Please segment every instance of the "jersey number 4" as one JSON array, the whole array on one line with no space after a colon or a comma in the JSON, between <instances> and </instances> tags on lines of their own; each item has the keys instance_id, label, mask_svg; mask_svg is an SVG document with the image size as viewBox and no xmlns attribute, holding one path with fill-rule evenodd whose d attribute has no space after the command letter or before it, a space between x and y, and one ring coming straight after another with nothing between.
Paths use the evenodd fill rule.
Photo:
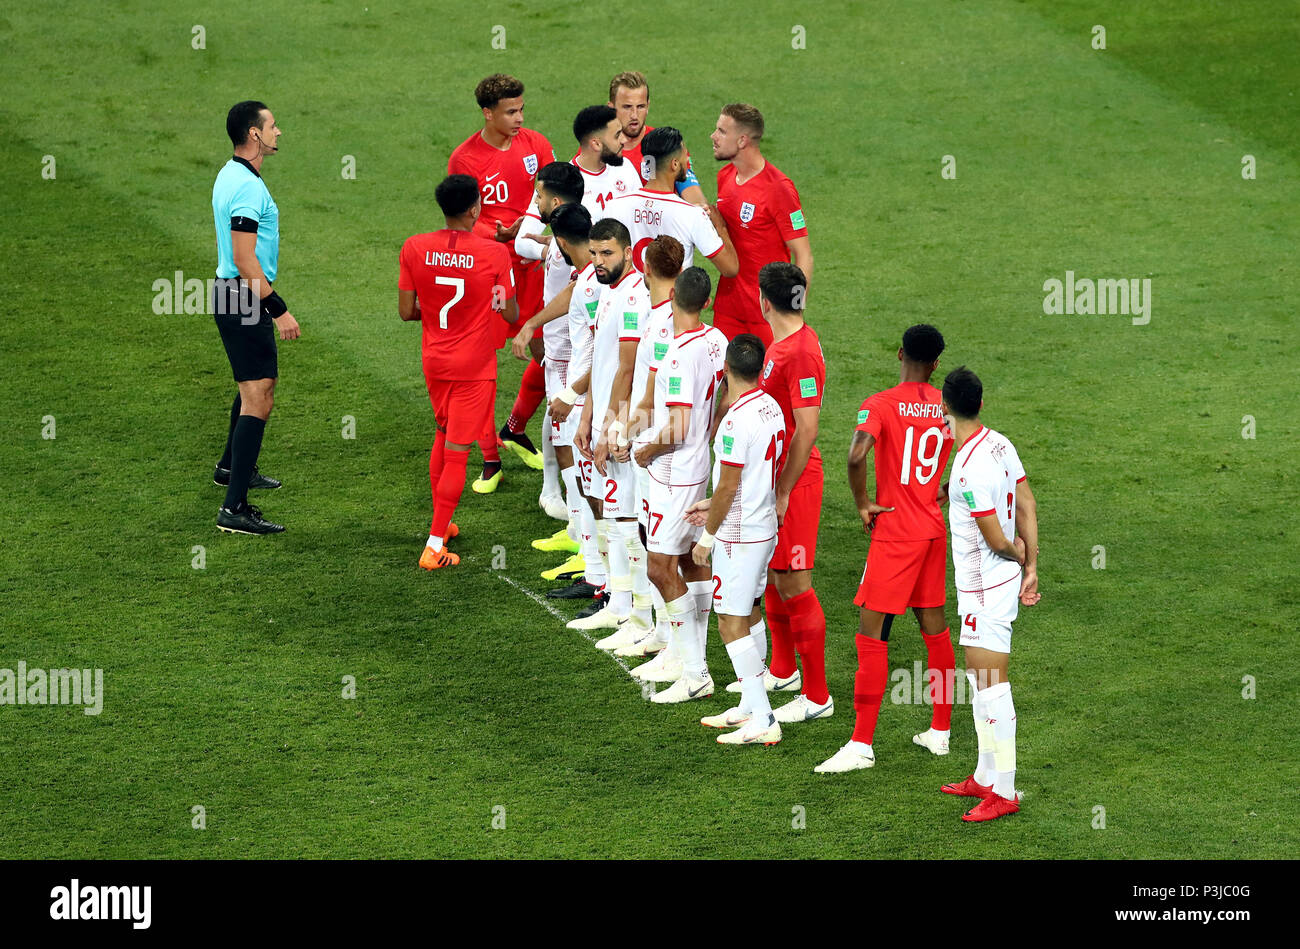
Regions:
<instances>
[{"instance_id":1,"label":"jersey number 4","mask_svg":"<svg viewBox=\"0 0 1300 949\"><path fill-rule=\"evenodd\" d=\"M902 464L900 474L900 485L906 485L910 483L914 467L917 483L925 484L934 477L937 472L943 438L941 428L933 427L926 429L919 438L915 440L915 429L908 427L902 454ZM916 455L914 466L913 459L914 438Z\"/></svg>"},{"instance_id":2,"label":"jersey number 4","mask_svg":"<svg viewBox=\"0 0 1300 949\"><path fill-rule=\"evenodd\" d=\"M453 305L463 298L465 290L465 280L459 277L453 278L435 276L435 284L454 287L454 294L439 311L439 328L448 329L447 319L449 311Z\"/></svg>"}]
</instances>

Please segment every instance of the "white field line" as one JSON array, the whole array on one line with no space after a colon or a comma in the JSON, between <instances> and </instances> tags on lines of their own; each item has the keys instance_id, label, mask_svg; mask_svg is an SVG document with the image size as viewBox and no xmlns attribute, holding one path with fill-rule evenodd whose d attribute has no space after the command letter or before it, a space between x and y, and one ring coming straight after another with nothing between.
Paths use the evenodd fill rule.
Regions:
<instances>
[{"instance_id":1,"label":"white field line","mask_svg":"<svg viewBox=\"0 0 1300 949\"><path fill-rule=\"evenodd\" d=\"M531 599L563 624L567 624L569 620L553 606L544 599L503 573L498 571L497 576L502 580ZM629 679L640 687L644 697L649 698L655 694L654 684L642 681L632 676L630 669L624 659L604 650L597 650L610 658L628 675ZM586 630L576 630L581 636L594 646L597 639Z\"/></svg>"}]
</instances>

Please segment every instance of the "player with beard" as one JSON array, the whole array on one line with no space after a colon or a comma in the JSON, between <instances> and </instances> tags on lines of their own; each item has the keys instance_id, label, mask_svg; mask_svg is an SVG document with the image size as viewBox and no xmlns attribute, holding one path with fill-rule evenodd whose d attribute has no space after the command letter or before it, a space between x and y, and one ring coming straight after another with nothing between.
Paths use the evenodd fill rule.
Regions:
<instances>
[{"instance_id":1,"label":"player with beard","mask_svg":"<svg viewBox=\"0 0 1300 949\"><path fill-rule=\"evenodd\" d=\"M685 248L684 269L692 266L695 249L711 260L721 275L733 277L739 273L739 263L725 223L714 208L693 205L677 197L672 190L674 184L685 180L687 165L681 134L677 129L664 125L647 134L642 144L644 153L653 165L654 174L646 186L631 194L616 198L608 204L607 215L621 221L628 229L633 241L633 264L640 271L644 265L643 256L646 246L659 235L666 234L677 239Z\"/></svg>"},{"instance_id":2,"label":"player with beard","mask_svg":"<svg viewBox=\"0 0 1300 949\"><path fill-rule=\"evenodd\" d=\"M760 146L764 131L763 115L751 105L731 104L724 107L711 138L715 160L729 162L718 172L717 212L725 222L739 258L739 273L720 279L714 308L715 324L729 339L743 332L758 335L768 347L773 343L772 331L763 315L759 300L759 270L772 261L794 262L810 283L813 271L813 256L799 196L791 180L763 157Z\"/></svg>"}]
</instances>

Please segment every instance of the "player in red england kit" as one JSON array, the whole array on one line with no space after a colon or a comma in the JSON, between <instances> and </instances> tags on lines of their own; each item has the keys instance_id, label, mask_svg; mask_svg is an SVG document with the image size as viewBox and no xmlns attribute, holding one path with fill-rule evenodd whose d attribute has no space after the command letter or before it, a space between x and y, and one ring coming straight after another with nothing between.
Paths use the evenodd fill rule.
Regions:
<instances>
[{"instance_id":1,"label":"player in red england kit","mask_svg":"<svg viewBox=\"0 0 1300 949\"><path fill-rule=\"evenodd\" d=\"M863 578L855 602L861 609L856 641L859 661L855 682L856 721L851 741L814 770L822 774L843 772L874 766L873 735L888 676L888 636L893 617L914 609L928 652L928 678L933 707L931 727L913 740L937 755L947 755L955 671L954 651L945 615L946 528L938 499L943 473L954 439L943 414L941 393L928 383L946 344L935 327L920 323L905 331L899 352L900 383L863 401L849 455L849 480L863 524L871 538ZM875 447L876 498L872 502L866 484L867 454Z\"/></svg>"},{"instance_id":2,"label":"player in red england kit","mask_svg":"<svg viewBox=\"0 0 1300 949\"><path fill-rule=\"evenodd\" d=\"M711 138L715 159L730 162L719 171L716 208L724 220L739 257L740 270L736 278L720 278L714 307L714 325L730 339L741 333L754 333L770 346L773 338L760 310L758 276L760 268L773 261L793 262L810 282L813 271L813 256L799 196L791 180L764 158L759 147L765 127L761 113L750 105L732 104L724 107Z\"/></svg>"},{"instance_id":3,"label":"player in red england kit","mask_svg":"<svg viewBox=\"0 0 1300 949\"><path fill-rule=\"evenodd\" d=\"M420 566L430 570L459 564L459 557L445 548L445 540L459 533L451 519L464 488L469 448L481 432L484 418L491 419L497 370L496 349L497 324L518 318L509 254L504 245L474 233L481 209L478 182L468 175L450 175L436 187L435 197L446 219L446 229L410 237L399 254L399 314L402 320L422 322L422 362L437 427L429 465L434 517Z\"/></svg>"},{"instance_id":4,"label":"player in red england kit","mask_svg":"<svg viewBox=\"0 0 1300 949\"><path fill-rule=\"evenodd\" d=\"M537 171L554 160L553 148L542 134L523 127L523 83L509 75L495 74L484 78L475 89L475 98L482 112L484 126L453 151L448 162L448 174L465 174L477 179L483 210L474 231L478 236L503 242L508 247L516 282L519 312L525 319L540 310L544 272L540 262L523 259L513 252L512 243L532 199ZM479 441L484 457L484 471L473 487L477 493L491 493L499 485L501 468L494 422L490 415ZM525 372L517 402L531 406L525 414L530 416L544 394L544 377L540 367ZM502 324L493 326L496 348L504 347L512 328ZM540 457L532 460L540 468Z\"/></svg>"},{"instance_id":5,"label":"player in red england kit","mask_svg":"<svg viewBox=\"0 0 1300 949\"><path fill-rule=\"evenodd\" d=\"M780 527L765 591L765 604L772 645L772 657L765 683L769 691L798 689L797 652L802 668L802 694L775 710L776 721L786 724L832 716L834 708L826 683L824 652L826 620L812 582L823 489L823 469L816 441L825 383L825 361L817 334L804 322L803 311L807 282L799 268L787 261L765 264L758 274L762 312L774 335L758 385L778 402L786 419L785 458L776 487L776 504Z\"/></svg>"},{"instance_id":6,"label":"player in red england kit","mask_svg":"<svg viewBox=\"0 0 1300 949\"><path fill-rule=\"evenodd\" d=\"M608 105L616 110L621 128L624 157L637 172L645 185L654 175L647 172L643 162L642 145L645 134L654 129L646 124L648 110L648 86L645 76L637 71L626 71L614 76L610 83ZM701 206L707 205L707 200L690 165L690 155L686 154L686 175L674 185L676 195L689 203Z\"/></svg>"}]
</instances>

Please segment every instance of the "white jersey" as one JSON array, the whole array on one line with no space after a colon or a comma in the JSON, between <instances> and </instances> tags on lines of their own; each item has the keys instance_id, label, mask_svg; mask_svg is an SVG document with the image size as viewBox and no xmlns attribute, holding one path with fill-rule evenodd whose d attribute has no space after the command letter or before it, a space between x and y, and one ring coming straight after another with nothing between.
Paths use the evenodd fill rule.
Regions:
<instances>
[{"instance_id":1,"label":"white jersey","mask_svg":"<svg viewBox=\"0 0 1300 949\"><path fill-rule=\"evenodd\" d=\"M713 446L715 457L712 479L715 493L724 465L741 467L740 484L734 499L716 534L718 541L750 543L774 538L778 528L775 504L775 483L785 446L785 419L781 407L771 395L757 387L737 398L719 425Z\"/></svg>"},{"instance_id":2,"label":"white jersey","mask_svg":"<svg viewBox=\"0 0 1300 949\"><path fill-rule=\"evenodd\" d=\"M658 236L666 234L678 240L684 248L683 269L692 266L694 249L698 249L705 257L713 258L723 247L723 242L704 208L685 201L673 194L641 188L630 195L616 198L609 203L604 216L616 218L627 227L631 235L633 250L633 261L639 270L644 270L644 253L647 245Z\"/></svg>"},{"instance_id":3,"label":"white jersey","mask_svg":"<svg viewBox=\"0 0 1300 949\"><path fill-rule=\"evenodd\" d=\"M1026 476L1014 447L1004 436L981 426L955 454L950 475L950 523L955 585L959 594L978 594L1019 578L1021 569L1018 563L994 554L983 537L974 518L996 514L1002 533L1009 539L1014 537L1016 487Z\"/></svg>"},{"instance_id":4,"label":"white jersey","mask_svg":"<svg viewBox=\"0 0 1300 949\"><path fill-rule=\"evenodd\" d=\"M697 329L675 335L655 374L655 401L652 428L660 432L666 423L671 406L689 406L691 413L684 439L676 448L655 457L650 466L651 477L665 485L675 486L702 483L708 478L709 466L708 439L713 417L713 400L717 385L722 376L727 340L723 333L704 323Z\"/></svg>"},{"instance_id":5,"label":"white jersey","mask_svg":"<svg viewBox=\"0 0 1300 949\"><path fill-rule=\"evenodd\" d=\"M656 368L666 353L674 335L671 301L665 301L650 309L643 338L638 348L633 385L633 402L637 403L645 393L651 370Z\"/></svg>"},{"instance_id":6,"label":"white jersey","mask_svg":"<svg viewBox=\"0 0 1300 949\"><path fill-rule=\"evenodd\" d=\"M565 382L566 386L572 386L574 382L589 371L592 365L593 335L597 305L603 288L596 278L593 264L589 264L577 275L565 322L571 347ZM585 401L585 395L581 395L575 405L582 405Z\"/></svg>"},{"instance_id":7,"label":"white jersey","mask_svg":"<svg viewBox=\"0 0 1300 949\"><path fill-rule=\"evenodd\" d=\"M602 287L596 310L595 331L593 342L591 386L589 390L593 400L592 431L593 443L606 424L605 416L610 406L613 382L620 365L620 343L627 341L641 342L650 307L649 293L640 274L629 267L617 284Z\"/></svg>"},{"instance_id":8,"label":"white jersey","mask_svg":"<svg viewBox=\"0 0 1300 949\"><path fill-rule=\"evenodd\" d=\"M556 241L552 241L546 252L544 263L543 305L549 304L556 296L566 288L576 275L575 269L565 261ZM568 362L571 350L567 321L561 317L546 323L542 328L545 359L557 362Z\"/></svg>"},{"instance_id":9,"label":"white jersey","mask_svg":"<svg viewBox=\"0 0 1300 949\"><path fill-rule=\"evenodd\" d=\"M582 173L584 182L584 196L581 203L590 211L593 222L608 216L607 207L615 198L636 192L641 188L641 180L637 171L630 162L625 161L619 166L603 165L601 171L594 173L588 172L574 162Z\"/></svg>"}]
</instances>

